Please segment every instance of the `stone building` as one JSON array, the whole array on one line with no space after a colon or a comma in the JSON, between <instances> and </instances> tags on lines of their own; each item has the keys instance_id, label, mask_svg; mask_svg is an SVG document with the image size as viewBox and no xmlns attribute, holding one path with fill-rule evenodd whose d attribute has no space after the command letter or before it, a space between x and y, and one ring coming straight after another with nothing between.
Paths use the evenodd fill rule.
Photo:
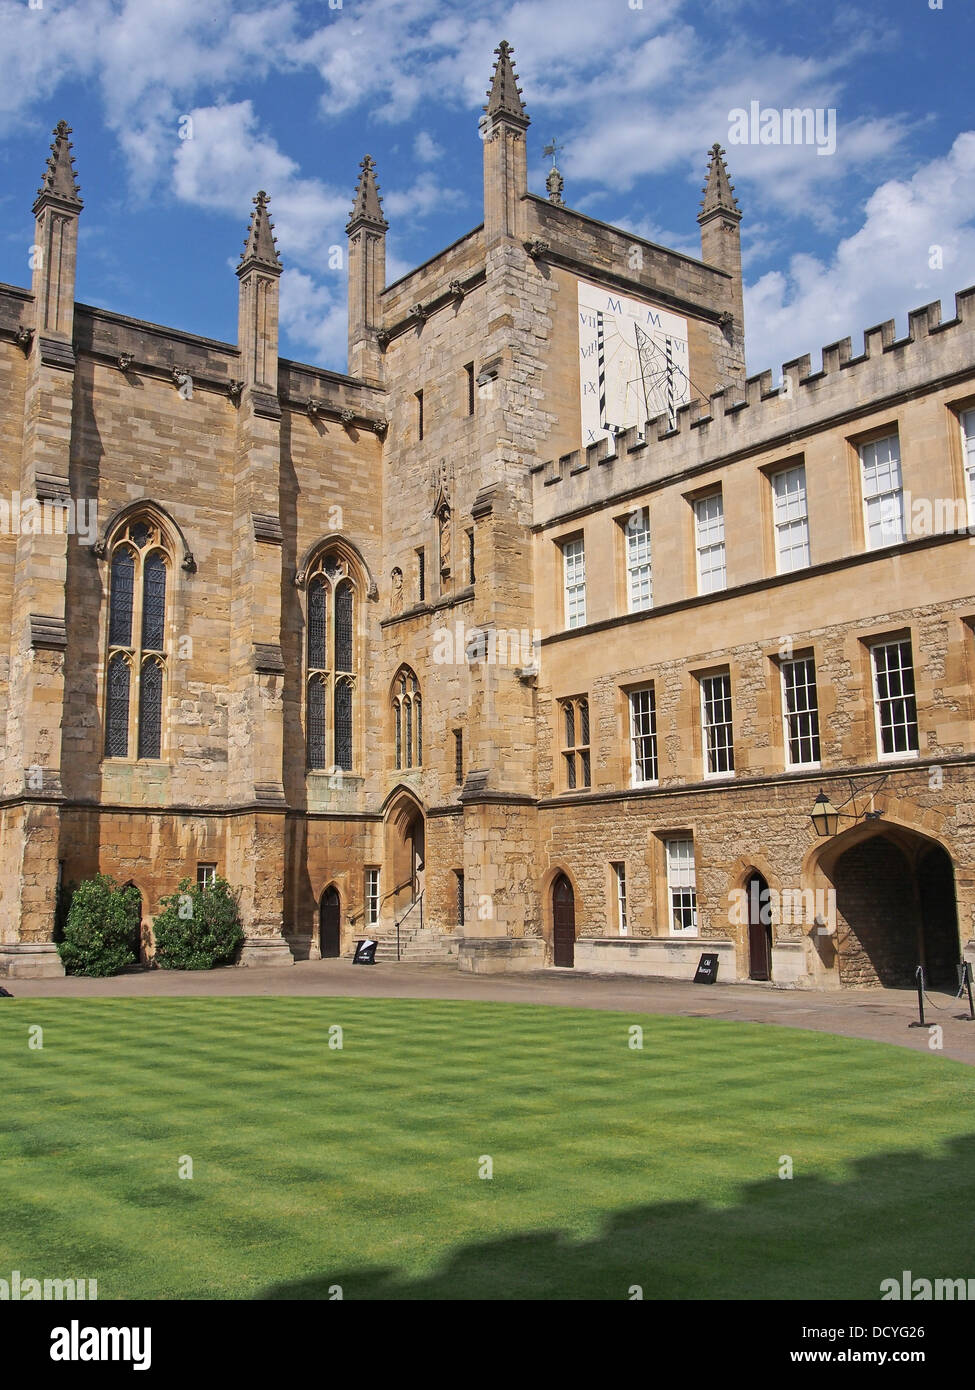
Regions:
<instances>
[{"instance_id":1,"label":"stone building","mask_svg":"<svg viewBox=\"0 0 975 1390\"><path fill-rule=\"evenodd\" d=\"M824 349L820 370L806 357L746 381L738 206L719 145L712 147L700 215L701 259L670 251L566 208L554 167L543 198L526 187L526 112L506 44L500 45L480 129L484 169L484 223L392 285L385 285L385 222L372 159L363 159L348 230L349 356L347 376L278 357L279 258L264 192L258 193L239 269L239 342L216 342L74 302L79 197L66 125L59 124L37 201L32 288L0 287L0 601L11 632L1 669L3 782L0 810L0 974L61 973L54 940L57 891L99 870L140 888L142 958L152 959L152 915L181 879L220 873L240 888L245 966L347 954L367 934L409 958L448 957L476 971L560 966L690 977L702 950L719 956L721 977L821 986L908 982L920 960L932 979L950 979L973 934L975 822L972 535L975 530L975 290L959 293L953 319L929 304L898 340L892 322Z\"/></svg>"}]
</instances>

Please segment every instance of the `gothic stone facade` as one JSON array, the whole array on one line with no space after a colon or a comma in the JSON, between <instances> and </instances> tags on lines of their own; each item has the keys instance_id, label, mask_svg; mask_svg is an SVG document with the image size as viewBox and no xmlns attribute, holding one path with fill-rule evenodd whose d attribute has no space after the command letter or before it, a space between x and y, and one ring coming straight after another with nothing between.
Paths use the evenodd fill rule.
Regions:
<instances>
[{"instance_id":1,"label":"gothic stone facade","mask_svg":"<svg viewBox=\"0 0 975 1390\"><path fill-rule=\"evenodd\" d=\"M848 340L784 367L782 381L745 377L738 208L719 147L712 149L701 215L702 259L679 255L567 209L554 173L545 199L526 189L526 111L502 43L483 120L484 223L393 285L385 285L385 223L371 159L364 159L349 227L349 375L278 357L278 256L264 194L258 194L240 267L238 344L218 343L74 302L79 199L66 127L59 125L37 202L32 289L0 286L0 490L11 519L0 535L0 602L11 632L0 670L4 778L0 808L0 974L61 973L54 942L57 890L101 870L141 890L145 959L160 898L210 865L241 889L245 966L351 952L356 938L400 930L412 953L447 954L474 971L563 966L689 977L702 949L719 954L722 976L821 986L907 982L917 960L944 976L973 944L975 825L972 554L967 526L975 421L975 291L959 295L954 319L928 305L896 342L893 323L868 331L859 357ZM817 837L809 816L821 788L843 814L837 834ZM77 525L55 524L66 502Z\"/></svg>"}]
</instances>

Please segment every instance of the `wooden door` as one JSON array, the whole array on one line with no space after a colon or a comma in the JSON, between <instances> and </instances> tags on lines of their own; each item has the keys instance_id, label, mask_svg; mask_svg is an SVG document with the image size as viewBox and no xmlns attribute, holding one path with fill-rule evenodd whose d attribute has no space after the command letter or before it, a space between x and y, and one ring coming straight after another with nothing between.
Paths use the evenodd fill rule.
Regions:
<instances>
[{"instance_id":1,"label":"wooden door","mask_svg":"<svg viewBox=\"0 0 975 1390\"><path fill-rule=\"evenodd\" d=\"M320 913L320 946L322 958L337 958L340 954L340 897L334 886L329 888L322 894Z\"/></svg>"},{"instance_id":2,"label":"wooden door","mask_svg":"<svg viewBox=\"0 0 975 1390\"><path fill-rule=\"evenodd\" d=\"M768 885L763 877L757 873L750 876L745 885L748 901L749 965L749 978L758 981L768 981L771 977L771 930Z\"/></svg>"},{"instance_id":3,"label":"wooden door","mask_svg":"<svg viewBox=\"0 0 975 1390\"><path fill-rule=\"evenodd\" d=\"M554 965L562 967L572 967L574 962L575 921L574 916L574 897L572 887L565 875L559 875L553 886L553 951Z\"/></svg>"}]
</instances>

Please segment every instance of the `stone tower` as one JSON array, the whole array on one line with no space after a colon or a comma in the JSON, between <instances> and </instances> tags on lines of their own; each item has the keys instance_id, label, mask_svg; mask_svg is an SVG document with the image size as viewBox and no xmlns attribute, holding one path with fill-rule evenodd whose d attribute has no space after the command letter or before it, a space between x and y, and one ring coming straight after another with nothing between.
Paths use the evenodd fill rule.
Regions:
<instances>
[{"instance_id":1,"label":"stone tower","mask_svg":"<svg viewBox=\"0 0 975 1390\"><path fill-rule=\"evenodd\" d=\"M238 273L239 280L238 344L242 376L235 386L238 401L233 496L233 582L231 604L231 725L237 732L228 749L228 796L251 814L241 815L228 839L228 859L242 888L242 904L249 927L241 962L247 964L270 963L290 953L283 937L283 886L278 866L284 862L286 823L282 778L284 669L281 653L281 558L279 505L282 412L278 392L279 280L282 270L268 211L268 194L258 192Z\"/></svg>"},{"instance_id":2,"label":"stone tower","mask_svg":"<svg viewBox=\"0 0 975 1390\"><path fill-rule=\"evenodd\" d=\"M383 383L382 357L376 336L382 324L381 296L385 285L385 238L388 224L383 215L373 159L367 154L361 162L353 209L346 230L348 237L348 365L350 374L377 386Z\"/></svg>"},{"instance_id":3,"label":"stone tower","mask_svg":"<svg viewBox=\"0 0 975 1390\"><path fill-rule=\"evenodd\" d=\"M741 360L741 378L744 379L744 321L740 226L742 214L729 178L722 147L716 142L709 151L709 166L698 221L701 228L702 259L722 269L731 277L731 321L726 328L732 350Z\"/></svg>"},{"instance_id":4,"label":"stone tower","mask_svg":"<svg viewBox=\"0 0 975 1390\"><path fill-rule=\"evenodd\" d=\"M66 612L64 578L69 563L67 530L55 528L48 534L35 529L17 537L12 593L11 654L3 795L23 798L8 819L3 840L3 914L20 914L19 944L10 949L21 957L18 967L35 974L62 973L50 934L56 891L65 689ZM43 504L66 502L71 498L72 407L75 372L73 338L78 219L83 206L73 167L68 124L60 120L33 210L36 221L32 251L34 320L27 364L20 497ZM0 921L0 933L10 941L12 923Z\"/></svg>"},{"instance_id":5,"label":"stone tower","mask_svg":"<svg viewBox=\"0 0 975 1390\"><path fill-rule=\"evenodd\" d=\"M498 238L523 236L525 231L525 217L522 200L527 191L527 159L525 134L530 123L512 65L512 49L503 39L496 50L498 56L486 105L479 126L484 145L484 241L488 251Z\"/></svg>"}]
</instances>

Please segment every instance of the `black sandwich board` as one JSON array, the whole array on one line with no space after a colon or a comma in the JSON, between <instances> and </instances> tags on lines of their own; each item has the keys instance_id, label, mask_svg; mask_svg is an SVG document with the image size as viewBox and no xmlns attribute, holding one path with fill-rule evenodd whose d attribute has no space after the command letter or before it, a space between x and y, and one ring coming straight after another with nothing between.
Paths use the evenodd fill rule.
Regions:
<instances>
[{"instance_id":1,"label":"black sandwich board","mask_svg":"<svg viewBox=\"0 0 975 1390\"><path fill-rule=\"evenodd\" d=\"M705 953L701 955L693 983L714 983L717 977L719 958L717 954Z\"/></svg>"},{"instance_id":2,"label":"black sandwich board","mask_svg":"<svg viewBox=\"0 0 975 1390\"><path fill-rule=\"evenodd\" d=\"M353 960L353 964L362 964L375 965L375 954L378 943L372 939L365 939L357 942Z\"/></svg>"}]
</instances>

